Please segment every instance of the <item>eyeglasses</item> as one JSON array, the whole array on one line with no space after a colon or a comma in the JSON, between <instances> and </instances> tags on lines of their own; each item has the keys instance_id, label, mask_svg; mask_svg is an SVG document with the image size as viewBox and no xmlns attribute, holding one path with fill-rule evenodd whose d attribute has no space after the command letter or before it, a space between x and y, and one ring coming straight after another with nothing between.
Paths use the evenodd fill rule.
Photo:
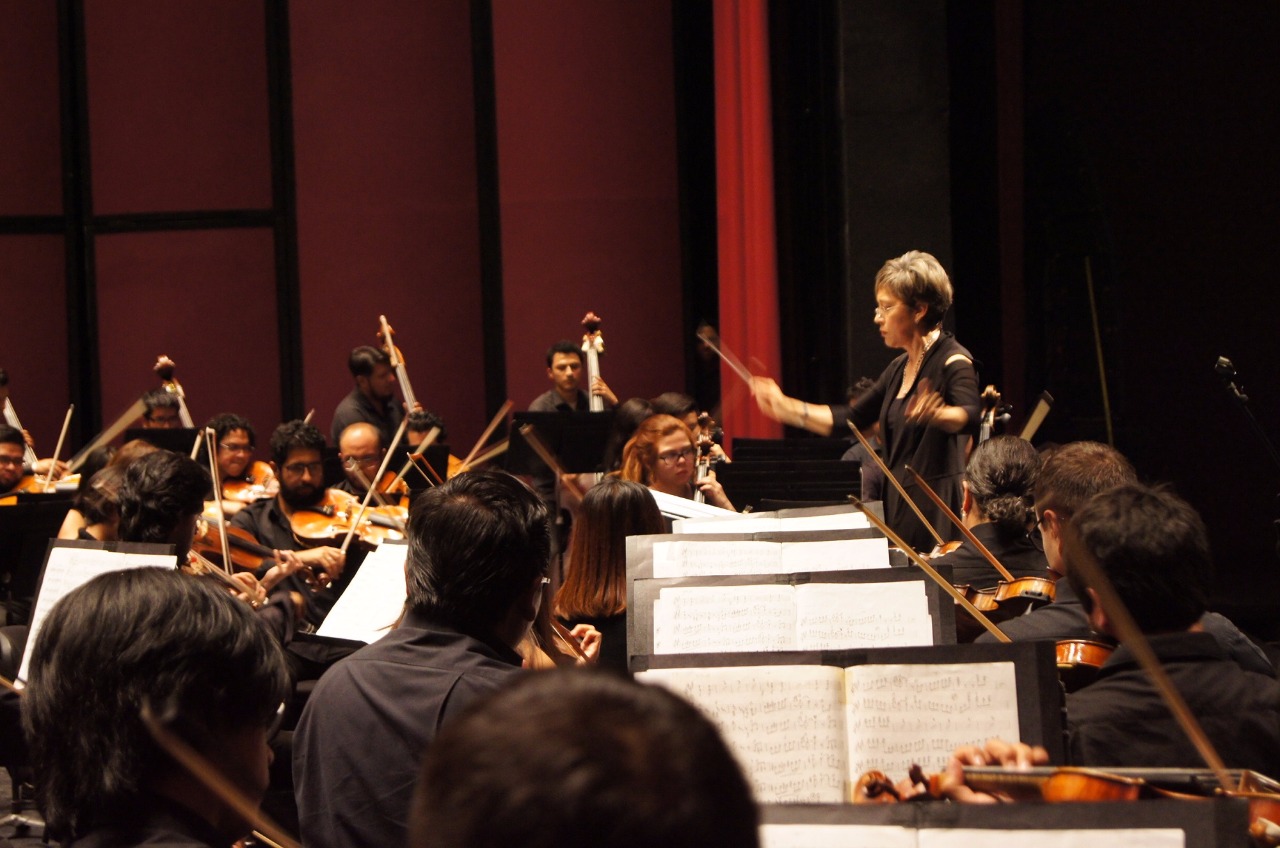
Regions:
<instances>
[{"instance_id":1,"label":"eyeglasses","mask_svg":"<svg viewBox=\"0 0 1280 848\"><path fill-rule=\"evenodd\" d=\"M875 308L875 318L882 319L886 317L889 312L902 304L899 302L886 307L884 307L877 305Z\"/></svg>"},{"instance_id":2,"label":"eyeglasses","mask_svg":"<svg viewBox=\"0 0 1280 848\"><path fill-rule=\"evenodd\" d=\"M343 460L344 467L348 470L353 470L357 467L376 467L380 462L382 457L379 455L372 455L361 457L348 457Z\"/></svg>"},{"instance_id":3,"label":"eyeglasses","mask_svg":"<svg viewBox=\"0 0 1280 848\"><path fill-rule=\"evenodd\" d=\"M319 476L323 471L323 462L314 462L312 463L294 463L283 466L283 470L295 476L301 476L309 472L314 476Z\"/></svg>"},{"instance_id":4,"label":"eyeglasses","mask_svg":"<svg viewBox=\"0 0 1280 848\"><path fill-rule=\"evenodd\" d=\"M696 449L691 446L678 451L671 451L658 454L657 460L665 465L671 465L682 459L687 460L691 459L696 453Z\"/></svg>"},{"instance_id":5,"label":"eyeglasses","mask_svg":"<svg viewBox=\"0 0 1280 848\"><path fill-rule=\"evenodd\" d=\"M8 465L9 466L21 466L24 464L24 460L22 456L15 457L11 456L0 455L0 466Z\"/></svg>"},{"instance_id":6,"label":"eyeglasses","mask_svg":"<svg viewBox=\"0 0 1280 848\"><path fill-rule=\"evenodd\" d=\"M251 453L254 449L252 445L245 443L229 443L221 442L217 444L221 449L230 453Z\"/></svg>"}]
</instances>

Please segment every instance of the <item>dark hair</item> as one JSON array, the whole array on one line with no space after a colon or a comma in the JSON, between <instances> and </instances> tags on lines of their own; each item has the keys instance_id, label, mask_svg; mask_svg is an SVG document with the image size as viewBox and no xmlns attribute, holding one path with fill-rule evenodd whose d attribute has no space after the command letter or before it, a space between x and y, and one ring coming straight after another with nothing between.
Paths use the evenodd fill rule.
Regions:
<instances>
[{"instance_id":1,"label":"dark hair","mask_svg":"<svg viewBox=\"0 0 1280 848\"><path fill-rule=\"evenodd\" d=\"M1094 495L1117 486L1137 482L1137 475L1131 463L1116 449L1098 442L1082 441L1061 446L1046 455L1036 480L1034 495L1035 507L1042 515L1045 509L1052 509L1064 519L1069 519L1083 503Z\"/></svg>"},{"instance_id":2,"label":"dark hair","mask_svg":"<svg viewBox=\"0 0 1280 848\"><path fill-rule=\"evenodd\" d=\"M111 523L114 527L119 518L119 489L124 477L126 468L114 464L101 469L83 484L77 493L73 506L83 517L86 526L97 524Z\"/></svg>"},{"instance_id":3,"label":"dark hair","mask_svg":"<svg viewBox=\"0 0 1280 848\"><path fill-rule=\"evenodd\" d=\"M248 607L217 588L173 570L141 568L102 574L66 595L50 610L33 647L23 712L41 809L53 834L65 839L76 838L103 821L135 822L140 798L175 765L152 742L138 715L144 702L186 742L204 753L218 748L220 733L269 722L289 690L282 650Z\"/></svg>"},{"instance_id":4,"label":"dark hair","mask_svg":"<svg viewBox=\"0 0 1280 848\"><path fill-rule=\"evenodd\" d=\"M569 619L618 615L626 609L627 584L626 575L626 537L634 535L650 535L664 532L664 521L653 497L642 484L616 478L606 478L588 490L584 496L571 535L565 580L555 598L555 615Z\"/></svg>"},{"instance_id":5,"label":"dark hair","mask_svg":"<svg viewBox=\"0 0 1280 848\"><path fill-rule=\"evenodd\" d=\"M758 846L758 813L741 770L712 723L695 708L669 691L596 670L566 669L526 675L495 694L470 705L462 716L443 728L427 751L410 816L409 848L464 848L519 845L525 848L702 848L709 845L748 848Z\"/></svg>"},{"instance_id":6,"label":"dark hair","mask_svg":"<svg viewBox=\"0 0 1280 848\"><path fill-rule=\"evenodd\" d=\"M663 438L674 433L681 432L687 437L691 446L695 443L690 429L680 420L671 416L658 414L650 417L641 423L635 434L624 448L622 465L618 475L624 479L650 485L653 479L653 472L657 462L657 443Z\"/></svg>"},{"instance_id":7,"label":"dark hair","mask_svg":"<svg viewBox=\"0 0 1280 848\"><path fill-rule=\"evenodd\" d=\"M536 578L546 573L551 552L547 508L537 494L517 478L503 472L483 471L460 474L419 496L412 506L408 529L409 545L406 568L409 607L469 634L484 636L497 625L516 601L530 591Z\"/></svg>"},{"instance_id":8,"label":"dark hair","mask_svg":"<svg viewBox=\"0 0 1280 848\"><path fill-rule=\"evenodd\" d=\"M77 496L86 491L92 479L97 473L111 464L117 452L116 448L111 445L102 445L89 452L79 468L80 482L77 492Z\"/></svg>"},{"instance_id":9,"label":"dark hair","mask_svg":"<svg viewBox=\"0 0 1280 848\"><path fill-rule=\"evenodd\" d=\"M110 466L120 466L125 468L145 456L162 449L147 441L142 439L134 439L124 443L111 459L109 463Z\"/></svg>"},{"instance_id":10,"label":"dark hair","mask_svg":"<svg viewBox=\"0 0 1280 848\"><path fill-rule=\"evenodd\" d=\"M614 411L613 424L605 450L602 464L605 472L616 471L621 466L623 449L641 423L654 414L651 402L644 398L630 398L619 405Z\"/></svg>"},{"instance_id":11,"label":"dark hair","mask_svg":"<svg viewBox=\"0 0 1280 848\"><path fill-rule=\"evenodd\" d=\"M349 356L348 365L352 377L370 376L376 365L390 363L390 356L381 349L366 345L362 345L353 349Z\"/></svg>"},{"instance_id":12,"label":"dark hair","mask_svg":"<svg viewBox=\"0 0 1280 848\"><path fill-rule=\"evenodd\" d=\"M546 356L546 361L547 367L551 367L556 354L573 354L577 356L580 363L583 362L583 353L581 347L568 340L561 340L552 345L547 351Z\"/></svg>"},{"instance_id":13,"label":"dark hair","mask_svg":"<svg viewBox=\"0 0 1280 848\"><path fill-rule=\"evenodd\" d=\"M314 450L323 452L326 444L323 434L315 427L299 419L282 423L276 428L271 437L269 447L273 461L280 468L288 461L289 454L295 450Z\"/></svg>"},{"instance_id":14,"label":"dark hair","mask_svg":"<svg viewBox=\"0 0 1280 848\"><path fill-rule=\"evenodd\" d=\"M145 408L145 417L150 418L152 412L158 408L167 408L180 409L180 403L177 395L165 389L161 388L146 392L142 398Z\"/></svg>"},{"instance_id":15,"label":"dark hair","mask_svg":"<svg viewBox=\"0 0 1280 848\"><path fill-rule=\"evenodd\" d=\"M1075 563L1086 552L1094 558L1143 633L1160 633L1186 630L1206 612L1213 570L1205 527L1197 511L1167 488L1128 484L1099 493L1079 508L1064 532L1064 558L1068 563L1068 577L1089 612L1093 602L1084 589L1090 584Z\"/></svg>"},{"instance_id":16,"label":"dark hair","mask_svg":"<svg viewBox=\"0 0 1280 848\"><path fill-rule=\"evenodd\" d=\"M696 400L688 395L678 392L665 392L652 399L651 403L654 414L665 414L682 419L690 413L696 413L698 409Z\"/></svg>"},{"instance_id":17,"label":"dark hair","mask_svg":"<svg viewBox=\"0 0 1280 848\"><path fill-rule=\"evenodd\" d=\"M256 435L253 427L247 418L234 413L221 413L210 419L204 427L214 429L218 441L224 440L233 430L244 430L247 434L250 446L256 446Z\"/></svg>"},{"instance_id":18,"label":"dark hair","mask_svg":"<svg viewBox=\"0 0 1280 848\"><path fill-rule=\"evenodd\" d=\"M25 439L22 431L6 424L0 424L0 444L16 444L25 447Z\"/></svg>"},{"instance_id":19,"label":"dark hair","mask_svg":"<svg viewBox=\"0 0 1280 848\"><path fill-rule=\"evenodd\" d=\"M169 543L175 528L187 517L203 512L204 498L210 487L210 478L207 471L188 457L165 450L157 450L128 465L118 491L119 524L117 532L120 541Z\"/></svg>"},{"instance_id":20,"label":"dark hair","mask_svg":"<svg viewBox=\"0 0 1280 848\"><path fill-rule=\"evenodd\" d=\"M407 431L418 433L428 433L432 427L440 427L440 433L437 440L440 443L444 443L447 437L447 432L444 426L444 421L440 416L422 409L413 409L407 416Z\"/></svg>"},{"instance_id":21,"label":"dark hair","mask_svg":"<svg viewBox=\"0 0 1280 848\"><path fill-rule=\"evenodd\" d=\"M1040 455L1029 442L1013 436L994 436L978 445L971 456L965 474L973 498L987 520L991 522L1002 537L1009 539L1024 535L1034 521L1032 490L1042 461Z\"/></svg>"}]
</instances>

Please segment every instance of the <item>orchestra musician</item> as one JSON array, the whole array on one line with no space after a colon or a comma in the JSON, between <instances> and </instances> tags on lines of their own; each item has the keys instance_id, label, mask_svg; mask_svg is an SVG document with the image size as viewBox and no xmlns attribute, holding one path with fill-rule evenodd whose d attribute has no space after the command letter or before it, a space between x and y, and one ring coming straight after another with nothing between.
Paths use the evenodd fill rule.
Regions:
<instances>
[{"instance_id":1,"label":"orchestra musician","mask_svg":"<svg viewBox=\"0 0 1280 848\"><path fill-rule=\"evenodd\" d=\"M141 426L146 429L178 429L182 427L180 412L180 402L177 395L161 387L147 392L143 396L144 410Z\"/></svg>"},{"instance_id":2,"label":"orchestra musician","mask_svg":"<svg viewBox=\"0 0 1280 848\"><path fill-rule=\"evenodd\" d=\"M634 846L756 848L758 815L747 781L714 725L692 705L660 687L643 685L612 675L576 669L528 675L478 704L444 729L426 753L410 819L409 848L471 848L475 846L556 846L560 848L620 848Z\"/></svg>"},{"instance_id":3,"label":"orchestra musician","mask_svg":"<svg viewBox=\"0 0 1280 848\"><path fill-rule=\"evenodd\" d=\"M139 714L143 706L199 753L256 805L267 789L271 731L290 686L280 647L257 622L249 608L204 582L165 569L137 568L103 574L65 595L47 616L33 648L23 710L40 807L46 818L49 836L72 848L136 845L211 846L227 848L252 827L153 742Z\"/></svg>"},{"instance_id":4,"label":"orchestra musician","mask_svg":"<svg viewBox=\"0 0 1280 848\"><path fill-rule=\"evenodd\" d=\"M952 303L953 289L946 272L934 257L919 250L885 262L875 277L875 322L886 346L903 350L851 408L843 403L832 406L809 403L785 395L775 381L762 377L753 378L753 391L762 412L777 421L823 435L840 434L850 424L864 431L878 426L887 466L909 491L914 486L905 471L908 465L916 470L954 512L960 512L962 497L961 483L970 435L977 432L981 404L972 355L940 326ZM907 543L920 550L932 549L935 539L890 485L884 491L885 520ZM922 495L915 499L934 527L946 534L950 525L944 514ZM950 527L951 538L958 538L959 531Z\"/></svg>"},{"instance_id":5,"label":"orchestra musician","mask_svg":"<svg viewBox=\"0 0 1280 848\"><path fill-rule=\"evenodd\" d=\"M405 845L411 795L423 754L441 726L446 726L471 702L520 676L522 659L516 650L538 614L549 564L550 547L547 506L518 478L500 472L465 472L422 494L412 506L408 536L406 612L396 630L338 662L322 677L308 701L295 733L293 770L302 842L314 848L355 848Z\"/></svg>"},{"instance_id":6,"label":"orchestra musician","mask_svg":"<svg viewBox=\"0 0 1280 848\"><path fill-rule=\"evenodd\" d=\"M245 490L267 496L278 485L265 463L254 462L253 457L256 441L254 428L247 418L233 413L223 413L211 418L204 427L215 431L216 455L220 479L224 488L222 509L225 515L235 514L246 501L236 497L228 497L226 493L229 485L246 484Z\"/></svg>"},{"instance_id":7,"label":"orchestra musician","mask_svg":"<svg viewBox=\"0 0 1280 848\"><path fill-rule=\"evenodd\" d=\"M348 493L363 497L368 488L365 481L370 481L376 474L386 453L378 429L368 422L356 422L343 429L338 441L339 455L346 475L345 479L334 487Z\"/></svg>"},{"instance_id":8,"label":"orchestra musician","mask_svg":"<svg viewBox=\"0 0 1280 848\"><path fill-rule=\"evenodd\" d=\"M28 443L25 432L5 424L0 424L0 495L9 494L18 488L24 476L30 473L47 474L55 464L52 458L39 459L34 465L29 467L25 465L25 448ZM59 472L65 470L65 463L57 462L56 467Z\"/></svg>"},{"instance_id":9,"label":"orchestra musician","mask_svg":"<svg viewBox=\"0 0 1280 848\"><path fill-rule=\"evenodd\" d=\"M665 414L680 419L692 433L696 444L708 450L714 462L729 461L722 447L713 441L711 432L702 432L701 417L696 400L690 396L679 392L664 392L651 400L653 414Z\"/></svg>"},{"instance_id":10,"label":"orchestra musician","mask_svg":"<svg viewBox=\"0 0 1280 848\"><path fill-rule=\"evenodd\" d=\"M977 446L970 457L963 482L962 521L1014 577L1044 577L1048 567L1045 555L1028 533L1036 521L1033 506L1033 485L1041 464L1040 454L1028 441L1012 436L995 436ZM949 565L952 569L952 583L979 589L996 587L1001 577L985 557L966 540L956 550L933 559L932 565Z\"/></svg>"},{"instance_id":11,"label":"orchestra musician","mask_svg":"<svg viewBox=\"0 0 1280 848\"><path fill-rule=\"evenodd\" d=\"M579 388L583 364L581 347L563 339L549 348L546 355L547 375L553 387L535 399L529 406L530 412L586 411L590 408L587 393ZM606 408L616 407L619 401L601 377L596 379L590 389L591 393L603 397Z\"/></svg>"},{"instance_id":12,"label":"orchestra musician","mask_svg":"<svg viewBox=\"0 0 1280 848\"><path fill-rule=\"evenodd\" d=\"M368 422L378 428L384 445L392 442L404 415L403 405L395 399L398 382L388 354L384 351L366 344L353 349L349 356L348 366L356 386L338 405L334 411L330 433L332 444L337 445L342 432L350 425L359 421Z\"/></svg>"},{"instance_id":13,"label":"orchestra musician","mask_svg":"<svg viewBox=\"0 0 1280 848\"><path fill-rule=\"evenodd\" d=\"M665 494L692 499L695 489L693 481L697 454L693 434L680 420L668 415L654 415L644 421L624 448L622 466L618 474L623 479L640 483ZM696 489L702 491L707 503L725 509L734 510L721 485L716 481L714 471L710 471Z\"/></svg>"},{"instance_id":14,"label":"orchestra musician","mask_svg":"<svg viewBox=\"0 0 1280 848\"><path fill-rule=\"evenodd\" d=\"M440 430L435 443L444 444L448 436L442 417L420 408L411 411L408 416L408 421L405 434L405 444L412 450L420 445L432 428L439 426Z\"/></svg>"}]
</instances>

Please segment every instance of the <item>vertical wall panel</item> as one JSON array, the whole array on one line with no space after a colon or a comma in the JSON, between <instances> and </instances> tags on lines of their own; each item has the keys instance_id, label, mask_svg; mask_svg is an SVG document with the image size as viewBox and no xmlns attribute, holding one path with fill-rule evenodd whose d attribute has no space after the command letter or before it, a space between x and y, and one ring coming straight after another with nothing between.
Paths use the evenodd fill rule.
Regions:
<instances>
[{"instance_id":1,"label":"vertical wall panel","mask_svg":"<svg viewBox=\"0 0 1280 848\"><path fill-rule=\"evenodd\" d=\"M193 209L268 208L271 202L264 12L261 0L136 0L127 3L87 0L85 6L91 147L95 214Z\"/></svg>"},{"instance_id":2,"label":"vertical wall panel","mask_svg":"<svg viewBox=\"0 0 1280 848\"><path fill-rule=\"evenodd\" d=\"M61 210L57 12L56 4L3 0L0 4L0 215L60 214Z\"/></svg>"},{"instance_id":3,"label":"vertical wall panel","mask_svg":"<svg viewBox=\"0 0 1280 848\"><path fill-rule=\"evenodd\" d=\"M0 285L5 294L4 309L4 330L0 337L0 365L9 373L11 398L24 426L35 437L41 457L52 455L69 400L67 394L66 336L63 239L59 236L0 236Z\"/></svg>"},{"instance_id":4,"label":"vertical wall panel","mask_svg":"<svg viewBox=\"0 0 1280 848\"><path fill-rule=\"evenodd\" d=\"M469 15L466 0L426 3L398 0L354 4L334 0L292 4L291 9L300 281L307 406L317 407L316 422L327 433L334 407L352 385L345 363L352 346L375 343L378 315L385 312L395 329L420 401L446 418L453 444L469 445L485 422L480 344L481 320Z\"/></svg>"},{"instance_id":5,"label":"vertical wall panel","mask_svg":"<svg viewBox=\"0 0 1280 848\"><path fill-rule=\"evenodd\" d=\"M106 236L98 239L97 249L102 387L104 424L111 421L142 392L160 385L150 369L159 354L169 355L177 364L176 376L186 390L190 410L197 424L224 410L247 415L258 430L259 458L266 458L265 441L281 417L277 354L271 232L266 229L168 232Z\"/></svg>"},{"instance_id":6,"label":"vertical wall panel","mask_svg":"<svg viewBox=\"0 0 1280 848\"><path fill-rule=\"evenodd\" d=\"M684 388L680 268L671 10L669 2L601 3L591 0L548 0L537 3L494 3L494 13L508 385L513 400L522 407L548 387L543 357L547 345L562 337L581 339L580 319L589 308L601 315L608 352L601 371L620 398Z\"/></svg>"}]
</instances>

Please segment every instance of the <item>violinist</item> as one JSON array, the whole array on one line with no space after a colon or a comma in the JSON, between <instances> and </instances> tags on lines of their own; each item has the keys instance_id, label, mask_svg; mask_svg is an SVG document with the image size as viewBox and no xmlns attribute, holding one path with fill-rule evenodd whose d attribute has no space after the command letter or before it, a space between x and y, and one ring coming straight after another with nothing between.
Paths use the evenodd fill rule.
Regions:
<instances>
[{"instance_id":1,"label":"violinist","mask_svg":"<svg viewBox=\"0 0 1280 848\"><path fill-rule=\"evenodd\" d=\"M16 491L27 474L34 473L48 474L51 467L56 467L60 472L66 468L62 462L56 463L50 458L40 459L31 467L26 466L24 457L27 441L23 432L5 424L0 424L0 496Z\"/></svg>"},{"instance_id":2,"label":"violinist","mask_svg":"<svg viewBox=\"0 0 1280 848\"><path fill-rule=\"evenodd\" d=\"M1044 553L1031 538L1028 532L1034 523L1032 487L1041 463L1040 455L1029 442L1012 436L997 436L982 443L974 451L967 466L963 486L962 516L964 523L1014 577L1043 577L1048 569ZM955 550L932 560L934 565L946 564L952 568L952 583L979 589L996 587L1001 575L967 540Z\"/></svg>"},{"instance_id":3,"label":"violinist","mask_svg":"<svg viewBox=\"0 0 1280 848\"><path fill-rule=\"evenodd\" d=\"M1069 562L1083 550L1095 559L1227 766L1280 775L1280 683L1271 675L1243 670L1200 624L1211 586L1213 568L1204 524L1192 507L1166 489L1130 484L1108 490L1090 499L1074 516L1068 532L1077 537L1064 546L1069 578L1094 631L1119 639L1119 633L1098 600L1098 593ZM1091 684L1066 697L1069 753L1076 764L1193 767L1201 764L1201 758L1182 732L1153 684L1123 641Z\"/></svg>"},{"instance_id":4,"label":"violinist","mask_svg":"<svg viewBox=\"0 0 1280 848\"><path fill-rule=\"evenodd\" d=\"M182 427L180 412L181 406L178 396L167 390L161 388L152 390L143 395L144 410L141 426L146 429L177 429Z\"/></svg>"},{"instance_id":5,"label":"violinist","mask_svg":"<svg viewBox=\"0 0 1280 848\"><path fill-rule=\"evenodd\" d=\"M1081 599L1070 582L1060 578L1069 574L1069 564L1061 554L1064 534L1071 524L1075 513L1089 498L1118 486L1137 482L1137 475L1131 463L1117 450L1101 443L1084 441L1060 446L1046 457L1035 482L1035 511L1050 575L1056 580L1054 602L1001 624L1001 630L1013 641L1038 640L1058 641L1096 639ZM1226 617L1214 612L1204 612L1199 625L1215 637L1232 658L1243 668L1265 674L1275 673L1265 654ZM994 642L993 637L984 633L975 642Z\"/></svg>"},{"instance_id":6,"label":"violinist","mask_svg":"<svg viewBox=\"0 0 1280 848\"><path fill-rule=\"evenodd\" d=\"M270 442L272 468L279 481L280 489L275 497L256 501L243 508L230 519L231 526L248 530L258 543L278 551L296 551L299 559L307 566L320 571L331 579L340 577L346 562L346 555L335 546L304 547L295 536L289 519L294 510L322 503L325 495L322 456L324 437L317 428L296 419L279 425L272 435Z\"/></svg>"},{"instance_id":7,"label":"violinist","mask_svg":"<svg viewBox=\"0 0 1280 848\"><path fill-rule=\"evenodd\" d=\"M409 413L405 436L405 442L410 450L418 447L432 429L438 427L440 432L436 440L438 444L444 444L447 438L447 434L442 417L417 407Z\"/></svg>"},{"instance_id":8,"label":"violinist","mask_svg":"<svg viewBox=\"0 0 1280 848\"><path fill-rule=\"evenodd\" d=\"M396 400L397 378L387 352L371 346L363 345L352 350L348 360L348 366L355 384L354 389L338 404L333 416L331 428L331 443L337 445L342 432L350 425L359 421L368 422L378 428L383 444L391 444L404 414L403 406Z\"/></svg>"},{"instance_id":9,"label":"violinist","mask_svg":"<svg viewBox=\"0 0 1280 848\"><path fill-rule=\"evenodd\" d=\"M378 429L368 422L356 422L345 428L338 441L339 455L347 478L334 487L347 493L363 497L368 488L366 483L374 477L384 458L385 452Z\"/></svg>"},{"instance_id":10,"label":"violinist","mask_svg":"<svg viewBox=\"0 0 1280 848\"><path fill-rule=\"evenodd\" d=\"M238 511L246 503L256 499L274 494L278 487L274 474L266 463L254 461L255 432L251 423L245 417L232 413L221 413L205 423L205 428L214 430L216 443L219 474L223 487L222 507L224 514L231 515Z\"/></svg>"}]
</instances>

